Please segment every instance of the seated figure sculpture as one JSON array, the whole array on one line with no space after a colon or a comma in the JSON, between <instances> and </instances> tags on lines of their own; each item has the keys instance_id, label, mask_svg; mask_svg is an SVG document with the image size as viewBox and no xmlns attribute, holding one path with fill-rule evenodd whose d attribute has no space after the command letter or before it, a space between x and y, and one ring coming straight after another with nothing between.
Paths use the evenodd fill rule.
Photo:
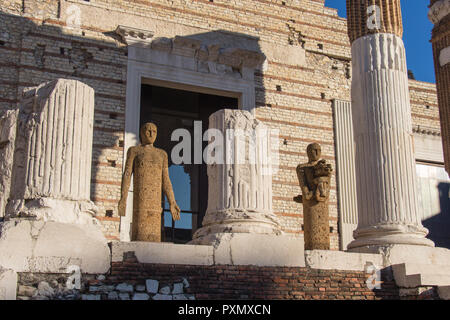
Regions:
<instances>
[{"instance_id":1,"label":"seated figure sculpture","mask_svg":"<svg viewBox=\"0 0 450 320\"><path fill-rule=\"evenodd\" d=\"M294 198L295 201L303 204L304 228L304 234L305 250L330 250L329 221L328 203L332 170L331 164L327 164L325 160L319 160L321 155L321 148L319 144L314 143L307 146L308 163L300 164L297 168L297 174L300 187L302 191L302 195Z\"/></svg>"},{"instance_id":2,"label":"seated figure sculpture","mask_svg":"<svg viewBox=\"0 0 450 320\"><path fill-rule=\"evenodd\" d=\"M180 209L176 203L168 170L168 158L167 154L164 150L154 147L154 143L157 135L157 128L155 124L151 123L146 123L140 131L141 144L128 149L124 173L123 174L121 190L121 198L119 202L119 216L125 216L127 197L129 189L131 177L133 174L133 213L131 231L131 241L161 242L161 237L162 191L168 199L173 220L180 220Z\"/></svg>"}]
</instances>

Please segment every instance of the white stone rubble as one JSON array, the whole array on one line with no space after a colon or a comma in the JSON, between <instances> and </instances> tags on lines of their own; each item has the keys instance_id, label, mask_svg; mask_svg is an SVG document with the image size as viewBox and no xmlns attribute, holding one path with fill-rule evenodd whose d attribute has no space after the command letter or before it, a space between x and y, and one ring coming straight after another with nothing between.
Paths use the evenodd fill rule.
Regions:
<instances>
[{"instance_id":1,"label":"white stone rubble","mask_svg":"<svg viewBox=\"0 0 450 320\"><path fill-rule=\"evenodd\" d=\"M147 280L146 281L146 289L148 293L156 294L158 291L159 286L159 282L156 280L149 279Z\"/></svg>"}]
</instances>

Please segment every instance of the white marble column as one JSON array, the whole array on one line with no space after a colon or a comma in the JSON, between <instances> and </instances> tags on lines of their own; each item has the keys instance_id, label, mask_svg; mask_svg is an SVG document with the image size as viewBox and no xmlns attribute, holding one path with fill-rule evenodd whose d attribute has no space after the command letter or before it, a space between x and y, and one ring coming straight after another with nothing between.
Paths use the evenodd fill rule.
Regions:
<instances>
[{"instance_id":1,"label":"white marble column","mask_svg":"<svg viewBox=\"0 0 450 320\"><path fill-rule=\"evenodd\" d=\"M358 198L358 226L354 234L355 240L348 245L349 249L371 246L380 247L399 244L434 246L433 242L425 238L428 232L421 224L417 195L416 172L413 146L411 113L405 50L401 35L401 15L399 11L400 5L397 0L381 0L377 2L382 9L373 11L360 6L360 1L350 1L349 32L352 42L352 61L353 65L352 98L354 135L356 147L356 182ZM371 12L380 13L380 25L368 28L365 23L362 29L358 29L355 16L365 22L364 16Z\"/></svg>"},{"instance_id":2,"label":"white marble column","mask_svg":"<svg viewBox=\"0 0 450 320\"><path fill-rule=\"evenodd\" d=\"M334 100L333 105L335 121L335 127L337 180L339 192L339 222L340 244L341 250L346 250L349 243L354 240L353 233L357 226L358 216L355 165L355 148L353 136L352 111L352 104L348 101Z\"/></svg>"},{"instance_id":3,"label":"white marble column","mask_svg":"<svg viewBox=\"0 0 450 320\"><path fill-rule=\"evenodd\" d=\"M94 90L81 82L73 80L58 79L24 91L18 122L18 133L16 138L11 193L10 199L6 209L6 216L11 217L33 217L45 220L72 223L89 223L96 208L90 200L90 187L93 129L94 105Z\"/></svg>"},{"instance_id":4,"label":"white marble column","mask_svg":"<svg viewBox=\"0 0 450 320\"><path fill-rule=\"evenodd\" d=\"M278 235L282 233L277 219L272 210L272 182L270 152L270 131L248 111L224 109L217 112L209 117L210 129L217 129L223 138L223 157L216 157L223 159L222 163L208 164L208 207L201 228L195 233L193 243L211 243L222 233L244 233ZM252 145L249 139L256 138Z\"/></svg>"}]
</instances>

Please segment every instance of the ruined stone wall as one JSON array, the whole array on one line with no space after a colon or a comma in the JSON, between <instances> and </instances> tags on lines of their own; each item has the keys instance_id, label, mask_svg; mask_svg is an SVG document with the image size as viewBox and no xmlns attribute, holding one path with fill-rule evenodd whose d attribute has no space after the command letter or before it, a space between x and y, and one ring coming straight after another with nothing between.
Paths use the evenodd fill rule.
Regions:
<instances>
[{"instance_id":1,"label":"ruined stone wall","mask_svg":"<svg viewBox=\"0 0 450 320\"><path fill-rule=\"evenodd\" d=\"M363 272L308 269L310 268L239 266L219 265L213 266L171 265L159 264L143 264L131 261L113 263L111 273L103 275L81 275L81 290L69 290L66 285L68 274L42 274L20 273L18 284L18 300L128 300L132 299L145 300L272 300L433 300L439 300L434 287L403 293L392 279L392 273L387 269L381 273L381 288L369 289L366 282L370 275ZM177 284L180 288L176 289Z\"/></svg>"},{"instance_id":2,"label":"ruined stone wall","mask_svg":"<svg viewBox=\"0 0 450 320\"><path fill-rule=\"evenodd\" d=\"M350 100L351 54L345 19L338 17L335 9L324 8L324 0L251 0L230 2L223 0L176 1L157 0L111 1L107 0L15 1L3 1L0 8L0 68L0 110L12 109L17 105L23 88L61 77L80 80L95 89L95 112L91 198L99 207L105 234L112 239L118 239L119 219L116 206L119 199L123 155L127 69L127 48L113 32L119 24L152 31L156 37L182 35L220 30L225 30L260 38L262 52L284 46L295 48L295 52L305 51L305 61L281 57L277 59L270 55L265 67L255 73L256 117L271 127L280 129L280 171L273 178L273 207L286 233L295 236L302 235L302 206L292 200L300 191L295 171L296 165L307 161L306 147L311 141L322 144L323 157L336 168L335 158L332 99ZM439 124L435 85L411 81L411 96L414 124L433 127ZM336 175L332 177L330 202L330 230L333 249L339 249L338 226L338 200L336 186ZM69 28L73 21L73 4L80 10L81 28Z\"/></svg>"}]
</instances>

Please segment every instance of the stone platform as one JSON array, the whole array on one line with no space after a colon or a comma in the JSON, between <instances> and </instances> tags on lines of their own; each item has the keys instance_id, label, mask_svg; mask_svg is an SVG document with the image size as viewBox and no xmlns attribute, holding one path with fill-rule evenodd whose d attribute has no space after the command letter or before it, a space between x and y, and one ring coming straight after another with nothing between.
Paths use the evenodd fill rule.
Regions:
<instances>
[{"instance_id":1,"label":"stone platform","mask_svg":"<svg viewBox=\"0 0 450 320\"><path fill-rule=\"evenodd\" d=\"M119 262L123 261L124 253L129 252L134 252L137 258L140 263L175 264L202 265L240 265L304 267L305 263L303 245L303 239L293 238L285 236L279 236L248 234L222 234L214 244L210 245L180 245L169 243L125 242L112 242L112 262Z\"/></svg>"}]
</instances>

